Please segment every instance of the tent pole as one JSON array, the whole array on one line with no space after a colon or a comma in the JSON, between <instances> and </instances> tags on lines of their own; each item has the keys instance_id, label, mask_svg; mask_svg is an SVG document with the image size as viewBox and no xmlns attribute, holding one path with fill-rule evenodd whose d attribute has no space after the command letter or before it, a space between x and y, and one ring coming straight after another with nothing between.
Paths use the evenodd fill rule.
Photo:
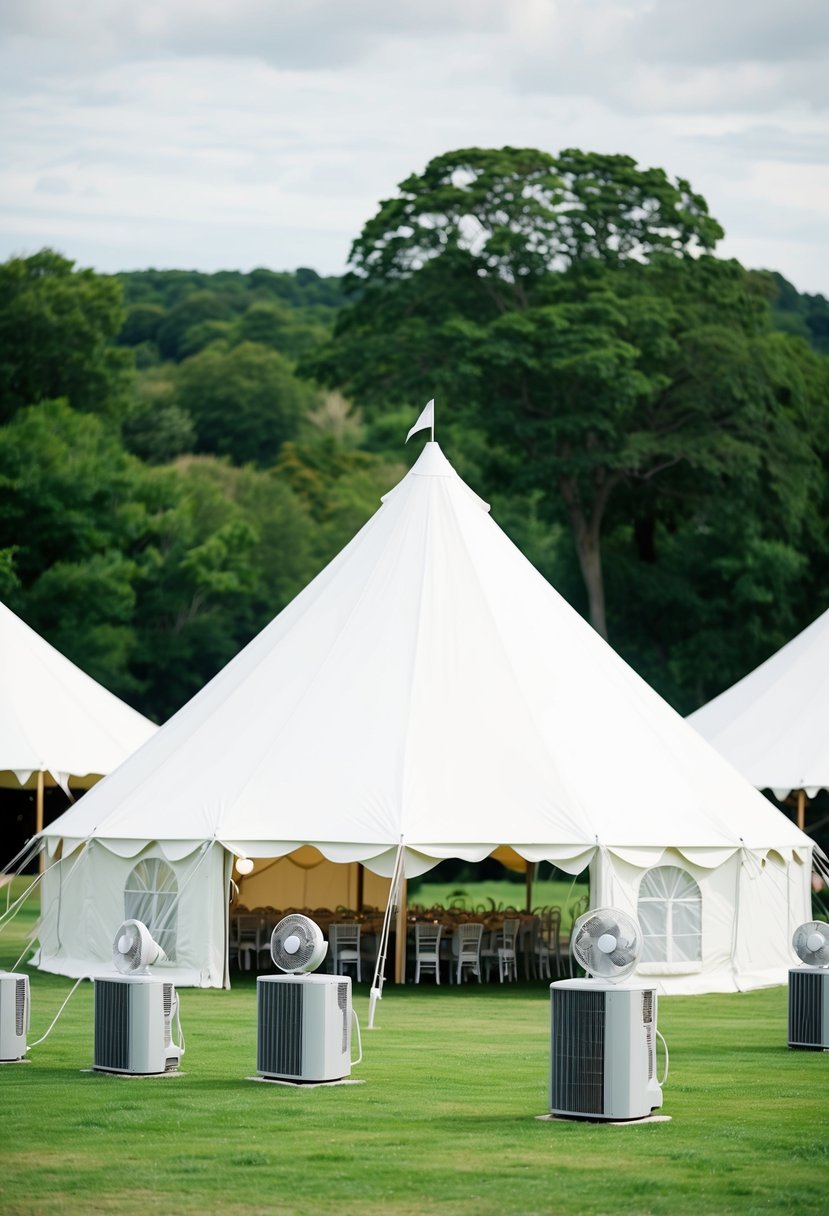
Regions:
<instances>
[{"instance_id":1,"label":"tent pole","mask_svg":"<svg viewBox=\"0 0 829 1216\"><path fill-rule=\"evenodd\" d=\"M43 770L39 770L37 776L36 811L36 833L40 833L43 829L44 823L44 774ZM39 872L44 873L44 856L42 848L39 853Z\"/></svg>"},{"instance_id":2,"label":"tent pole","mask_svg":"<svg viewBox=\"0 0 829 1216\"><path fill-rule=\"evenodd\" d=\"M395 972L395 984L405 984L406 944L407 930L407 880L404 873L400 876L396 929Z\"/></svg>"},{"instance_id":3,"label":"tent pole","mask_svg":"<svg viewBox=\"0 0 829 1216\"><path fill-rule=\"evenodd\" d=\"M362 914L364 903L364 868L361 863L357 863L357 879L356 902L356 911Z\"/></svg>"},{"instance_id":4,"label":"tent pole","mask_svg":"<svg viewBox=\"0 0 829 1216\"><path fill-rule=\"evenodd\" d=\"M374 1029L374 1018L377 1001L381 999L385 973L386 954L392 909L396 899L401 873L404 869L403 852L403 841L401 837L395 858L380 938L373 982L370 991L368 1029Z\"/></svg>"},{"instance_id":5,"label":"tent pole","mask_svg":"<svg viewBox=\"0 0 829 1216\"><path fill-rule=\"evenodd\" d=\"M799 789L797 799L797 826L801 831L805 831L805 807L806 797L804 789Z\"/></svg>"},{"instance_id":6,"label":"tent pole","mask_svg":"<svg viewBox=\"0 0 829 1216\"><path fill-rule=\"evenodd\" d=\"M532 911L532 894L536 865L528 861L526 863L525 890L526 894L525 903L525 909L528 913Z\"/></svg>"}]
</instances>

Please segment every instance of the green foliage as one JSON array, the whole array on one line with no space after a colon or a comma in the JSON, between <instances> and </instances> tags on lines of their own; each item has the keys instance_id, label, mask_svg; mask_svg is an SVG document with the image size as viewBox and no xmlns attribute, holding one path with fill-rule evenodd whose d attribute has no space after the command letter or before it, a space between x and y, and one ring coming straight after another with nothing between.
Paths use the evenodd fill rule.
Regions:
<instances>
[{"instance_id":1,"label":"green foliage","mask_svg":"<svg viewBox=\"0 0 829 1216\"><path fill-rule=\"evenodd\" d=\"M102 277L49 250L0 265L0 597L92 675L154 717L165 718L247 642L360 528L421 448L401 441L428 396L438 397L438 439L460 474L492 503L494 518L568 601L600 624L603 610L615 648L679 709L690 710L755 665L823 610L829 541L826 300L798 294L783 278L708 256L721 231L689 184L616 155L508 149L465 149L438 157L381 207L356 240L348 286L304 268L293 273L157 271Z\"/></svg>"},{"instance_id":2,"label":"green foliage","mask_svg":"<svg viewBox=\"0 0 829 1216\"><path fill-rule=\"evenodd\" d=\"M781 274L774 272L754 272L762 281L772 307L772 313L775 325L783 331L805 338L814 350L829 356L829 300L823 295L800 294Z\"/></svg>"},{"instance_id":3,"label":"green foliage","mask_svg":"<svg viewBox=\"0 0 829 1216\"><path fill-rule=\"evenodd\" d=\"M200 291L189 295L171 308L156 331L155 338L161 355L167 359L178 360L186 353L193 353L187 347L187 337L191 331L210 322L227 322L233 317L233 311L228 301L214 292Z\"/></svg>"},{"instance_id":4,"label":"green foliage","mask_svg":"<svg viewBox=\"0 0 829 1216\"><path fill-rule=\"evenodd\" d=\"M229 456L239 465L250 461L264 467L274 462L284 442L296 435L302 417L315 399L314 391L295 377L285 359L275 351L251 342L246 342L229 350L209 348L181 364L176 383L177 404L193 419L196 434L195 451Z\"/></svg>"},{"instance_id":5,"label":"green foliage","mask_svg":"<svg viewBox=\"0 0 829 1216\"><path fill-rule=\"evenodd\" d=\"M65 397L74 409L103 414L116 411L124 398L132 366L131 355L112 344L123 322L120 285L115 279L100 276L89 270L75 270L73 262L48 249L27 258L13 258L0 266L0 425L8 422L19 408L53 398Z\"/></svg>"}]
</instances>

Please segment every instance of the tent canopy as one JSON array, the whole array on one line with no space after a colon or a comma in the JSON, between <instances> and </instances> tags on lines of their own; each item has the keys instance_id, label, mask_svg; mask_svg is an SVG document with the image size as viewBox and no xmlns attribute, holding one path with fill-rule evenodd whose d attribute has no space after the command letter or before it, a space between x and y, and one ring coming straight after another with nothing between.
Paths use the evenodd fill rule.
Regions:
<instances>
[{"instance_id":1,"label":"tent canopy","mask_svg":"<svg viewBox=\"0 0 829 1216\"><path fill-rule=\"evenodd\" d=\"M275 856L312 843L330 860L359 861L384 874L399 843L404 842L410 877L449 855L477 861L505 843L529 860L550 859L575 872L600 848L634 859L642 849L677 847L695 864L712 865L739 848L809 853L811 842L751 786L649 688L543 579L488 515L488 506L463 483L434 442L428 442L417 462L355 538L256 638L139 750L44 832L50 844L104 837L127 855L153 839L180 853L190 841L217 841L246 856Z\"/></svg>"},{"instance_id":2,"label":"tent canopy","mask_svg":"<svg viewBox=\"0 0 829 1216\"><path fill-rule=\"evenodd\" d=\"M820 789L829 789L829 610L753 671L688 717L687 721L757 789L771 789L781 800L794 790L803 790L811 799Z\"/></svg>"},{"instance_id":3,"label":"tent canopy","mask_svg":"<svg viewBox=\"0 0 829 1216\"><path fill-rule=\"evenodd\" d=\"M124 703L65 658L4 605L0 603L0 786L29 788L36 784L37 774L48 774L52 781L67 790L69 781L84 787L109 773L156 732L157 726Z\"/></svg>"}]
</instances>

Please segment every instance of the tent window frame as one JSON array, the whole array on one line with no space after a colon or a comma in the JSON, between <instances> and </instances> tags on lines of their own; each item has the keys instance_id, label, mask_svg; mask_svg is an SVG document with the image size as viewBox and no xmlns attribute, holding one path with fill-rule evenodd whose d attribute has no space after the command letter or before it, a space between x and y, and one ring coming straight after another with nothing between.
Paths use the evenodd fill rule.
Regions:
<instances>
[{"instance_id":1,"label":"tent window frame","mask_svg":"<svg viewBox=\"0 0 829 1216\"><path fill-rule=\"evenodd\" d=\"M178 882L174 870L164 858L157 856L143 857L132 867L124 885L124 899L125 919L135 919L143 922L153 938L162 948L171 962L176 960L178 917Z\"/></svg>"},{"instance_id":2,"label":"tent window frame","mask_svg":"<svg viewBox=\"0 0 829 1216\"><path fill-rule=\"evenodd\" d=\"M643 935L643 948L640 972L690 973L701 970L703 961L702 946L702 893L698 882L686 869L675 865L662 865L651 868L643 875L640 884L637 905L637 912ZM648 932L649 927L659 927L660 933ZM647 915L643 914L642 904L648 905ZM682 941L682 949L678 949L680 937Z\"/></svg>"}]
</instances>

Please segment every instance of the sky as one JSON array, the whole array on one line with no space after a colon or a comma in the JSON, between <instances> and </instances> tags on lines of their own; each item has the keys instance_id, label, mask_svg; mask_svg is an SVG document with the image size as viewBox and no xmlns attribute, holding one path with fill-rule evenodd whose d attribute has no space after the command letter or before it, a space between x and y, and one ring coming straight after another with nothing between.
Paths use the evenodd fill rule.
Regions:
<instances>
[{"instance_id":1,"label":"sky","mask_svg":"<svg viewBox=\"0 0 829 1216\"><path fill-rule=\"evenodd\" d=\"M466 147L534 147L553 153L569 148L626 155L689 181L727 232L716 252L748 267L778 270L801 291L829 295L829 0L341 0L3 0L0 4L0 260L49 246L100 272L150 268L315 270L324 275L344 272L351 243L398 183L439 154Z\"/></svg>"}]
</instances>

